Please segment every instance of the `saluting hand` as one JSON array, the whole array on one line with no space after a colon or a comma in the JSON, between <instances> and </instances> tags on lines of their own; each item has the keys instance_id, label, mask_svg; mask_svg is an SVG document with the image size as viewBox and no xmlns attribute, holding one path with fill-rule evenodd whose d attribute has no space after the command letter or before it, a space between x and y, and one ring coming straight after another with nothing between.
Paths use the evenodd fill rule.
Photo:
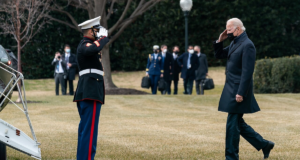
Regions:
<instances>
[{"instance_id":1,"label":"saluting hand","mask_svg":"<svg viewBox=\"0 0 300 160\"><path fill-rule=\"evenodd\" d=\"M243 96L241 96L237 94L236 97L236 101L239 103L243 101Z\"/></svg>"},{"instance_id":2,"label":"saluting hand","mask_svg":"<svg viewBox=\"0 0 300 160\"><path fill-rule=\"evenodd\" d=\"M223 41L228 37L226 28L220 35L218 41L218 42L222 42Z\"/></svg>"},{"instance_id":3,"label":"saluting hand","mask_svg":"<svg viewBox=\"0 0 300 160\"><path fill-rule=\"evenodd\" d=\"M105 37L103 36L107 37L108 35L108 31L103 27L102 26L97 34L98 37Z\"/></svg>"}]
</instances>

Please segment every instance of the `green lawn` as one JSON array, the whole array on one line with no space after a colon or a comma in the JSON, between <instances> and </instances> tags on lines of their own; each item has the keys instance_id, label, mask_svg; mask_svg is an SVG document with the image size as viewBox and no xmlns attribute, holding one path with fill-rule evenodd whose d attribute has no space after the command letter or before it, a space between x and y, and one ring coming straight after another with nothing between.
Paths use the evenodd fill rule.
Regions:
<instances>
[{"instance_id":1,"label":"green lawn","mask_svg":"<svg viewBox=\"0 0 300 160\"><path fill-rule=\"evenodd\" d=\"M218 112L217 108L224 82L224 68L209 68L209 74L215 81L216 89L205 92L205 96L198 96L194 94L190 96L182 95L183 89L181 80L179 84L180 90L179 95L159 95L113 96L106 96L106 102L101 111L96 159L182 159L216 160L224 159L226 113ZM43 80L25 80L28 100L35 101L40 101L44 103L29 104L29 113L38 139L41 143L41 147L43 159L76 159L77 131L79 120L76 104L72 102L73 96L54 96L54 79L47 79ZM269 159L284 160L295 160L300 159L300 140L299 136L300 130L300 94L260 94L256 96L262 111L255 114L245 115L245 120L249 124L265 138L274 141L276 145ZM140 88L141 79L145 72L117 72L112 75L117 86L125 88L133 88L149 92L151 91ZM30 134L25 116L15 107L10 104L0 114L2 119L19 128L26 133ZM251 160L262 159L262 152L258 152L247 142L241 137L240 148L240 160ZM33 159L26 155L8 148L8 159Z\"/></svg>"}]
</instances>

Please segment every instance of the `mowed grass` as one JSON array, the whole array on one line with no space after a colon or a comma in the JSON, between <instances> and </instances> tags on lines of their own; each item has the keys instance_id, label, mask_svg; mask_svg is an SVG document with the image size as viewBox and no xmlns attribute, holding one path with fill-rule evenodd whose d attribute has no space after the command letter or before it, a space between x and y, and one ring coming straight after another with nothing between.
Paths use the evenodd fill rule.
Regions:
<instances>
[{"instance_id":1,"label":"mowed grass","mask_svg":"<svg viewBox=\"0 0 300 160\"><path fill-rule=\"evenodd\" d=\"M213 160L224 160L225 142L225 131L227 114L217 111L219 101L225 78L223 67L209 68L209 74L215 81L216 89L205 92L204 96L193 95L189 96L182 94L183 90L182 79L179 83L179 95L138 95L106 96L106 104L102 107L99 126L98 143L96 158L101 160L112 159L186 159ZM43 103L32 103L28 105L30 117L38 139L41 145L43 159L76 159L77 137L77 132L79 120L76 104L72 102L73 96L55 96L53 78L43 80L26 80L27 98L32 101L39 101ZM266 139L274 141L276 145L269 159L284 160L300 160L300 94L257 94L256 98L262 110L258 113L244 115L245 121L249 124ZM141 79L145 72L113 72L113 79L117 86L125 88L133 88L149 92L151 91L140 88ZM0 114L0 118L19 128L30 136L30 131L25 116L13 105L9 104ZM240 159L249 160L263 159L262 151L258 152L247 142L241 136L240 147ZM8 159L33 159L28 156L12 149L8 149ZM15 99L17 94L14 94Z\"/></svg>"}]
</instances>

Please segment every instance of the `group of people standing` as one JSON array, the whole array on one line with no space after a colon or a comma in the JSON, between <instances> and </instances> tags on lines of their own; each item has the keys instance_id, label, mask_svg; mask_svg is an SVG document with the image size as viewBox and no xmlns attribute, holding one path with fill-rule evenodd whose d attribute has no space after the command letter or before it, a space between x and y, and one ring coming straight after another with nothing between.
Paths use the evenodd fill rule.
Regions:
<instances>
[{"instance_id":1,"label":"group of people standing","mask_svg":"<svg viewBox=\"0 0 300 160\"><path fill-rule=\"evenodd\" d=\"M179 55L180 51L178 46L172 47L172 53L168 52L168 48L167 45L161 45L160 49L158 45L153 45L153 53L149 55L146 70L146 75L150 77L152 94L157 94L157 88L159 80L162 79L166 82L167 86L165 91L161 91L161 94L171 94L171 84L173 80L174 86L174 90L173 94L176 95L178 92L178 88L179 74L181 71L181 77L184 81L184 90L183 94L190 95L192 94L194 81L196 81L196 91L198 95L204 94L203 85L205 79L208 74L208 67L207 58L205 54L201 52L201 47L197 45L195 46L190 45L185 53Z\"/></svg>"},{"instance_id":2,"label":"group of people standing","mask_svg":"<svg viewBox=\"0 0 300 160\"><path fill-rule=\"evenodd\" d=\"M64 52L62 55L60 52L56 52L55 55L54 60L53 58L52 65L54 66L54 70L55 88L56 95L59 95L59 84L61 85L61 89L62 95L67 95L66 91L67 89L67 85L69 82L69 95L74 95L73 79L74 81L77 68L77 60L76 55L71 53L71 50L69 45L67 43L64 47Z\"/></svg>"}]
</instances>

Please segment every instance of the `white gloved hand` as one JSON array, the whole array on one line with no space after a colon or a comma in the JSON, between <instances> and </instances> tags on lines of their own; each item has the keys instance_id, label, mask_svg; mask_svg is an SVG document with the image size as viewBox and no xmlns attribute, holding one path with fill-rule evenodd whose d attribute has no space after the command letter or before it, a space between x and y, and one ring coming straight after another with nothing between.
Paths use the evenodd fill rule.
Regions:
<instances>
[{"instance_id":1,"label":"white gloved hand","mask_svg":"<svg viewBox=\"0 0 300 160\"><path fill-rule=\"evenodd\" d=\"M97 35L99 38L104 36L107 37L108 35L108 31L103 27L101 27L98 33L97 34Z\"/></svg>"}]
</instances>

